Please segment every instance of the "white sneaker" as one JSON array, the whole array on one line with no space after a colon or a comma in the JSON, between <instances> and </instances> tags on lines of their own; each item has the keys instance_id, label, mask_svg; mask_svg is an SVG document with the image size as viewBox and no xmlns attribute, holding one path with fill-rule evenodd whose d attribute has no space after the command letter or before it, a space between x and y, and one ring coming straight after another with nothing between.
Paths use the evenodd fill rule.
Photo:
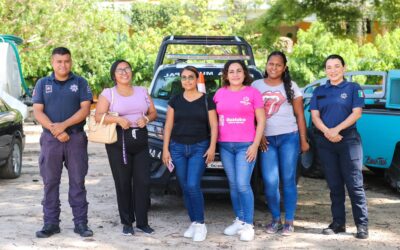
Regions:
<instances>
[{"instance_id":1,"label":"white sneaker","mask_svg":"<svg viewBox=\"0 0 400 250\"><path fill-rule=\"evenodd\" d=\"M244 227L245 223L237 218L233 221L233 224L224 229L224 234L229 236L233 236L239 233L237 232L242 229Z\"/></svg>"},{"instance_id":2,"label":"white sneaker","mask_svg":"<svg viewBox=\"0 0 400 250\"><path fill-rule=\"evenodd\" d=\"M204 241L206 239L207 233L207 229L205 224L195 223L193 226L194 230L193 239L193 241L197 242Z\"/></svg>"},{"instance_id":3,"label":"white sneaker","mask_svg":"<svg viewBox=\"0 0 400 250\"><path fill-rule=\"evenodd\" d=\"M194 234L194 226L195 222L192 222L188 228L184 233L183 236L186 238L192 238Z\"/></svg>"},{"instance_id":4,"label":"white sneaker","mask_svg":"<svg viewBox=\"0 0 400 250\"><path fill-rule=\"evenodd\" d=\"M255 231L254 233L254 228L252 224L248 224L246 223L242 229L240 231L240 240L243 241L251 241L254 239Z\"/></svg>"}]
</instances>

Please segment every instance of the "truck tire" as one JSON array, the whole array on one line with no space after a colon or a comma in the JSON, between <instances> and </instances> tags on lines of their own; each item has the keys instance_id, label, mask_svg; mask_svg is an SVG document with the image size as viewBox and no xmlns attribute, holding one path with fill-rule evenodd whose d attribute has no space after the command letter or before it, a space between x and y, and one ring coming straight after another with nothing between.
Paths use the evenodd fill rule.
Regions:
<instances>
[{"instance_id":1,"label":"truck tire","mask_svg":"<svg viewBox=\"0 0 400 250\"><path fill-rule=\"evenodd\" d=\"M309 131L309 142L310 148L308 152L303 153L298 162L298 168L301 172L301 175L312 178L324 178L324 175L321 163L318 154L316 147L316 143L315 138L312 132ZM301 157L306 157L310 161L309 164L303 164Z\"/></svg>"},{"instance_id":2,"label":"truck tire","mask_svg":"<svg viewBox=\"0 0 400 250\"><path fill-rule=\"evenodd\" d=\"M390 168L387 169L384 174L386 180L390 186L398 192L400 193L400 146L397 146L394 154Z\"/></svg>"},{"instance_id":3,"label":"truck tire","mask_svg":"<svg viewBox=\"0 0 400 250\"><path fill-rule=\"evenodd\" d=\"M18 138L14 138L10 154L5 164L6 165L1 166L0 169L0 178L8 179L12 179L17 178L19 177L21 173L22 161L22 143L20 139Z\"/></svg>"},{"instance_id":4,"label":"truck tire","mask_svg":"<svg viewBox=\"0 0 400 250\"><path fill-rule=\"evenodd\" d=\"M367 166L366 166L368 169L376 175L380 177L383 177L386 169L373 167Z\"/></svg>"}]
</instances>

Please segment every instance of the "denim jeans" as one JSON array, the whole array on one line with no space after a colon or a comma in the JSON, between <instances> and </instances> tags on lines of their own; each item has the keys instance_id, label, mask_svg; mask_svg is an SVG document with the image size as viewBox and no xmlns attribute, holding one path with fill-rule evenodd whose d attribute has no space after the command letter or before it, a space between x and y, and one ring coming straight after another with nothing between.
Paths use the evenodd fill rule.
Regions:
<instances>
[{"instance_id":1,"label":"denim jeans","mask_svg":"<svg viewBox=\"0 0 400 250\"><path fill-rule=\"evenodd\" d=\"M255 161L251 162L246 162L246 152L248 148L253 142L220 142L219 145L221 158L229 183L231 200L235 216L246 223L253 224L254 210L254 197L250 182L255 163Z\"/></svg>"},{"instance_id":2,"label":"denim jeans","mask_svg":"<svg viewBox=\"0 0 400 250\"><path fill-rule=\"evenodd\" d=\"M285 221L294 221L297 199L296 172L298 158L300 151L299 135L297 131L290 133L273 136L267 136L268 143L268 150L265 152L261 152L261 167L263 179L265 196L273 219L276 220L280 219L281 214L280 207L280 181L282 182L282 186L284 199L285 217Z\"/></svg>"},{"instance_id":3,"label":"denim jeans","mask_svg":"<svg viewBox=\"0 0 400 250\"><path fill-rule=\"evenodd\" d=\"M204 223L204 200L200 185L202 176L206 167L204 155L209 146L209 140L205 140L194 144L182 144L171 140L170 146L169 147L173 163L175 166L175 172L183 192L184 202L188 212L191 222Z\"/></svg>"}]
</instances>

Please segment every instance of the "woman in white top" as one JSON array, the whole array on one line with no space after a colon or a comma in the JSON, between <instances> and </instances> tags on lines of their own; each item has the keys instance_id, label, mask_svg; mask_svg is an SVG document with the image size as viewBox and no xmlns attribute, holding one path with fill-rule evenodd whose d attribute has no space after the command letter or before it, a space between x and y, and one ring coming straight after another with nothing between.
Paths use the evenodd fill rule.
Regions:
<instances>
[{"instance_id":1,"label":"woman in white top","mask_svg":"<svg viewBox=\"0 0 400 250\"><path fill-rule=\"evenodd\" d=\"M267 202L272 215L272 222L268 224L266 229L268 233L276 233L282 229L282 235L290 235L294 230L293 222L295 214L297 199L296 174L297 161L300 151L307 151L309 148L306 135L306 127L303 108L303 101L302 94L296 83L291 80L285 54L278 51L273 51L268 57L266 67L265 78L253 82L252 86L259 90L262 95L267 119L264 134L265 135L261 155L261 168ZM282 226L281 218L280 203L280 196L279 183L282 182L284 198L285 222Z\"/></svg>"}]
</instances>

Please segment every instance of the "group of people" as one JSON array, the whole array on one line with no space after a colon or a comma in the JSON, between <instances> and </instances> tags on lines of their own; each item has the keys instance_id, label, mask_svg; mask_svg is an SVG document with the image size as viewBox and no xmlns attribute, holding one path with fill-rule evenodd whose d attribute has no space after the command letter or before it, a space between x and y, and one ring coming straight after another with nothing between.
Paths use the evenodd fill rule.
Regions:
<instances>
[{"instance_id":1,"label":"group of people","mask_svg":"<svg viewBox=\"0 0 400 250\"><path fill-rule=\"evenodd\" d=\"M204 241L207 235L201 179L208 163L213 162L218 144L221 160L228 179L234 217L233 223L225 228L224 235L237 236L243 241L254 240L254 197L250 182L257 158L259 157L265 195L271 215L271 220L266 227L266 232L271 234L280 233L285 236L293 234L297 199L296 168L300 153L309 150L302 94L296 83L291 79L285 54L276 50L268 56L265 71L265 78L253 81L244 61L227 61L222 71L222 86L212 98L197 89L199 71L193 66L185 66L180 73L183 92L174 96L169 100L165 125L162 158L164 165L174 169L183 193L184 202L191 223L182 236L198 241ZM73 212L74 232L84 237L92 236L94 232L88 227L85 179L88 169L87 138L83 128L92 100L92 94L86 80L71 72L72 61L69 49L60 47L53 50L51 61L54 73L37 81L33 97L35 117L44 128L40 139L41 151L39 159L40 171L44 185L43 211L44 227L35 234L41 239L60 232L60 211L59 188L63 163L68 170L69 182L69 202ZM368 218L365 192L363 188L361 139L354 124L361 116L364 99L363 91L357 83L349 82L344 78L345 66L343 58L338 55L332 55L326 58L324 65L328 81L315 89L310 105L310 109L315 129L317 147L330 191L333 222L321 233L334 234L346 231L345 200L345 185L350 197L357 230L356 237L362 239L368 238ZM150 167L146 124L156 119L157 113L151 98L144 87L132 86L132 67L126 60L117 60L111 65L110 74L115 87L103 89L96 107L96 120L100 121L103 116L106 123L117 123L118 142L105 145L115 185L123 235L133 235L135 221L137 229L148 234L154 233L148 222ZM284 220L282 220L280 185L283 196ZM119 116L107 115L108 111L117 112Z\"/></svg>"}]
</instances>

